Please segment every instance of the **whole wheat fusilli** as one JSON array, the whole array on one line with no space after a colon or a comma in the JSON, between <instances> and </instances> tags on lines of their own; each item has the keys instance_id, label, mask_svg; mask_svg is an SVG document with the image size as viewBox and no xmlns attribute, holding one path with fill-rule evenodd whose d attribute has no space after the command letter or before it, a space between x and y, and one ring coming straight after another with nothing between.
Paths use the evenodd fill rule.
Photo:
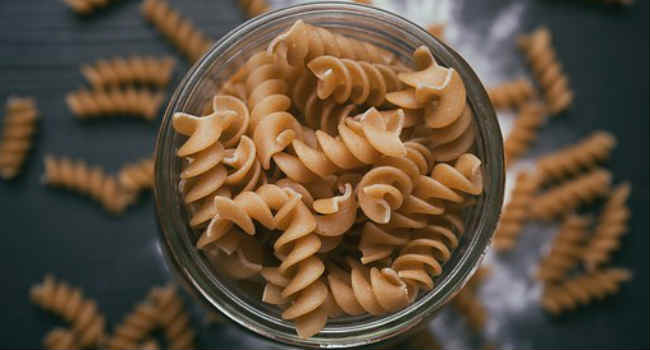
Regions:
<instances>
[{"instance_id":1,"label":"whole wheat fusilli","mask_svg":"<svg viewBox=\"0 0 650 350\"><path fill-rule=\"evenodd\" d=\"M32 145L32 137L36 130L39 112L36 107L34 99L29 98L9 98L6 105L5 114L0 142L0 177L7 179L11 179L18 175Z\"/></svg>"},{"instance_id":2,"label":"whole wheat fusilli","mask_svg":"<svg viewBox=\"0 0 650 350\"><path fill-rule=\"evenodd\" d=\"M151 57L132 56L130 57L116 57L108 59L101 59L92 64L83 65L80 70L84 76L95 89L114 86L137 83L142 84L151 84L159 87L163 87L167 85L171 79L175 63L174 59L170 57L157 58Z\"/></svg>"}]
</instances>

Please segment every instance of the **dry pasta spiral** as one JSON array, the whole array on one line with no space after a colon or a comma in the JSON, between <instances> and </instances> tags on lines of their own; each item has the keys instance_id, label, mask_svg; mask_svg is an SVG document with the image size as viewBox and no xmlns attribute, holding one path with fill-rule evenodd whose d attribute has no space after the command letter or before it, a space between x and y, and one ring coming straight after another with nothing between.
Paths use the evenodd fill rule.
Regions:
<instances>
[{"instance_id":1,"label":"dry pasta spiral","mask_svg":"<svg viewBox=\"0 0 650 350\"><path fill-rule=\"evenodd\" d=\"M32 145L32 137L36 130L39 112L36 108L35 101L30 98L11 98L7 100L6 109L6 114L3 121L2 136L0 139L0 177L7 179L11 179L18 175Z\"/></svg>"},{"instance_id":2,"label":"dry pasta spiral","mask_svg":"<svg viewBox=\"0 0 650 350\"><path fill-rule=\"evenodd\" d=\"M43 340L43 344L44 348L49 349L79 349L81 348L77 341L75 334L70 330L63 328L57 327L48 332L45 336Z\"/></svg>"},{"instance_id":3,"label":"dry pasta spiral","mask_svg":"<svg viewBox=\"0 0 650 350\"><path fill-rule=\"evenodd\" d=\"M504 143L504 153L507 165L512 165L514 161L524 154L529 148L531 144L537 137L538 129L546 122L546 118L543 106L535 102L530 102L522 106L512 129L510 133L507 137Z\"/></svg>"},{"instance_id":4,"label":"dry pasta spiral","mask_svg":"<svg viewBox=\"0 0 650 350\"><path fill-rule=\"evenodd\" d=\"M402 247L408 243L410 239L410 235L407 233L383 229L382 227L371 222L366 222L362 228L360 241L358 247L362 254L361 261L364 265L390 257L395 249Z\"/></svg>"},{"instance_id":5,"label":"dry pasta spiral","mask_svg":"<svg viewBox=\"0 0 650 350\"><path fill-rule=\"evenodd\" d=\"M571 146L564 148L553 153L542 157L537 162L537 168L543 179L547 181L577 174L582 170L592 168L599 162L607 159L617 142L615 137L610 133L603 131L599 131Z\"/></svg>"},{"instance_id":6,"label":"dry pasta spiral","mask_svg":"<svg viewBox=\"0 0 650 350\"><path fill-rule=\"evenodd\" d=\"M591 223L589 219L575 215L570 215L565 218L561 228L552 242L549 254L542 259L538 268L536 276L538 280L549 282L556 282L562 280L570 270L579 263L583 252L583 245L587 231Z\"/></svg>"},{"instance_id":7,"label":"dry pasta spiral","mask_svg":"<svg viewBox=\"0 0 650 350\"><path fill-rule=\"evenodd\" d=\"M126 191L133 192L137 192L144 189L152 189L154 180L154 158L147 158L132 164L128 164L119 170L117 177L121 185Z\"/></svg>"},{"instance_id":8,"label":"dry pasta spiral","mask_svg":"<svg viewBox=\"0 0 650 350\"><path fill-rule=\"evenodd\" d=\"M618 186L613 190L602 211L598 220L594 235L589 241L584 250L584 255L583 259L588 270L594 270L602 264L608 262L613 251L617 250L620 246L620 239L628 230L628 221L630 217L630 210L626 203L629 197L631 190L631 186L627 183Z\"/></svg>"},{"instance_id":9,"label":"dry pasta spiral","mask_svg":"<svg viewBox=\"0 0 650 350\"><path fill-rule=\"evenodd\" d=\"M577 208L579 205L590 202L600 196L604 195L609 192L610 188L612 175L609 171L602 169L596 169L573 180L568 181L557 186L540 195L535 199L531 208L531 212L533 217L547 220Z\"/></svg>"},{"instance_id":10,"label":"dry pasta spiral","mask_svg":"<svg viewBox=\"0 0 650 350\"><path fill-rule=\"evenodd\" d=\"M317 88L317 94L320 99L326 99L331 96L340 104L349 101L355 104L365 104L371 106L379 106L384 103L386 94L400 89L401 85L396 72L387 66L331 56L320 56L310 61L307 66L318 79Z\"/></svg>"},{"instance_id":11,"label":"dry pasta spiral","mask_svg":"<svg viewBox=\"0 0 650 350\"><path fill-rule=\"evenodd\" d=\"M603 299L608 295L617 294L621 283L630 280L632 276L630 272L624 269L614 268L607 268L609 269L598 270L575 277L560 284L546 287L542 296L542 306L549 312L555 314L573 310L580 305L585 305L591 302L595 299Z\"/></svg>"},{"instance_id":12,"label":"dry pasta spiral","mask_svg":"<svg viewBox=\"0 0 650 350\"><path fill-rule=\"evenodd\" d=\"M110 0L64 0L63 2L75 12L81 15L87 15L93 13L96 9L104 7L109 4Z\"/></svg>"},{"instance_id":13,"label":"dry pasta spiral","mask_svg":"<svg viewBox=\"0 0 650 350\"><path fill-rule=\"evenodd\" d=\"M266 12L270 9L270 6L266 0L239 0L239 4L246 13L249 18L252 18L260 15Z\"/></svg>"},{"instance_id":14,"label":"dry pasta spiral","mask_svg":"<svg viewBox=\"0 0 650 350\"><path fill-rule=\"evenodd\" d=\"M518 44L526 56L537 79L544 91L545 99L549 110L552 114L556 114L568 108L573 100L573 93L569 86L568 79L557 59L555 49L552 47L550 31L545 26L528 35L522 35L518 40Z\"/></svg>"},{"instance_id":15,"label":"dry pasta spiral","mask_svg":"<svg viewBox=\"0 0 650 350\"><path fill-rule=\"evenodd\" d=\"M150 297L158 311L158 320L163 328L168 348L173 349L185 349L194 348L195 331L190 326L190 319L188 314L184 308L183 302L177 293L175 287L169 286L154 288L151 293Z\"/></svg>"},{"instance_id":16,"label":"dry pasta spiral","mask_svg":"<svg viewBox=\"0 0 650 350\"><path fill-rule=\"evenodd\" d=\"M520 78L515 80L504 82L492 88L488 89L488 95L495 109L518 108L534 96L535 92L533 85L526 79Z\"/></svg>"},{"instance_id":17,"label":"dry pasta spiral","mask_svg":"<svg viewBox=\"0 0 650 350\"><path fill-rule=\"evenodd\" d=\"M112 213L120 213L133 201L133 195L124 190L113 176L107 175L100 167L90 167L83 161L74 161L64 157L45 156L45 172L43 180L45 184L50 186L61 187L89 196L100 203L108 211Z\"/></svg>"},{"instance_id":18,"label":"dry pasta spiral","mask_svg":"<svg viewBox=\"0 0 650 350\"><path fill-rule=\"evenodd\" d=\"M138 116L148 120L151 120L155 118L164 99L163 92L153 93L145 89L136 89L131 87L126 89L94 90L86 90L84 89L69 93L66 97L66 103L70 109L78 118L83 119L111 115L121 115Z\"/></svg>"},{"instance_id":19,"label":"dry pasta spiral","mask_svg":"<svg viewBox=\"0 0 650 350\"><path fill-rule=\"evenodd\" d=\"M136 83L157 85L156 86L163 87L167 85L171 79L175 63L174 59L170 57L160 58L134 56L126 58L120 57L99 60L93 64L89 65L83 65L80 70L84 76L96 90L105 87Z\"/></svg>"},{"instance_id":20,"label":"dry pasta spiral","mask_svg":"<svg viewBox=\"0 0 650 350\"><path fill-rule=\"evenodd\" d=\"M465 288L456 295L452 301L452 305L465 317L472 330L478 332L484 328L487 317L487 311L485 307L473 291L467 288Z\"/></svg>"},{"instance_id":21,"label":"dry pasta spiral","mask_svg":"<svg viewBox=\"0 0 650 350\"><path fill-rule=\"evenodd\" d=\"M527 172L522 172L517 175L516 180L509 203L503 209L493 240L493 245L497 251L508 251L514 248L518 240L519 236L526 221L530 216L530 207L532 203L539 184L538 175Z\"/></svg>"},{"instance_id":22,"label":"dry pasta spiral","mask_svg":"<svg viewBox=\"0 0 650 350\"><path fill-rule=\"evenodd\" d=\"M138 344L153 330L158 326L159 311L151 301L146 300L135 307L123 320L120 324L115 327L114 333L109 339L106 345L111 349L138 348Z\"/></svg>"},{"instance_id":23,"label":"dry pasta spiral","mask_svg":"<svg viewBox=\"0 0 650 350\"><path fill-rule=\"evenodd\" d=\"M57 281L50 275L46 275L42 283L36 285L31 288L30 293L31 301L49 311L59 315L72 324L72 329L78 340L79 345L85 347L96 345L103 337L105 333L105 322L104 317L99 311L95 302L84 297L81 290L71 287L66 283L62 281Z\"/></svg>"},{"instance_id":24,"label":"dry pasta spiral","mask_svg":"<svg viewBox=\"0 0 650 350\"><path fill-rule=\"evenodd\" d=\"M454 166L444 163L440 163L435 166L431 174L432 178L436 180L443 185L454 190L471 195L480 195L483 191L483 179L481 167L482 161L477 157L470 153L465 153L457 159Z\"/></svg>"},{"instance_id":25,"label":"dry pasta spiral","mask_svg":"<svg viewBox=\"0 0 650 350\"><path fill-rule=\"evenodd\" d=\"M145 0L142 4L141 10L144 17L148 20L161 32L184 54L188 57L191 62L198 60L209 48L212 44L212 41L196 28L188 19L184 17L177 11L171 8L165 0Z\"/></svg>"},{"instance_id":26,"label":"dry pasta spiral","mask_svg":"<svg viewBox=\"0 0 650 350\"><path fill-rule=\"evenodd\" d=\"M473 124L473 113L468 104L459 118L448 126L436 129L424 128L416 128L412 135L413 141L427 145L432 148L431 153L435 155L436 160L445 162L454 160L470 150L474 143L475 137L475 130Z\"/></svg>"}]
</instances>

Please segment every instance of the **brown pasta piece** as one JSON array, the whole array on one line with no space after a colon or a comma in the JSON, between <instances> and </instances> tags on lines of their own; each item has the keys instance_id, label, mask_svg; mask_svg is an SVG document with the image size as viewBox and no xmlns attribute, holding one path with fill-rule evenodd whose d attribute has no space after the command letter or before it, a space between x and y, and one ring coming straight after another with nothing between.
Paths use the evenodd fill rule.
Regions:
<instances>
[{"instance_id":1,"label":"brown pasta piece","mask_svg":"<svg viewBox=\"0 0 650 350\"><path fill-rule=\"evenodd\" d=\"M157 344L146 339L145 344L138 345L148 334L158 326L160 314L158 310L151 300L146 300L136 306L114 329L114 334L108 340L106 345L110 349L142 348L143 349L152 347L157 348Z\"/></svg>"},{"instance_id":2,"label":"brown pasta piece","mask_svg":"<svg viewBox=\"0 0 650 350\"><path fill-rule=\"evenodd\" d=\"M145 189L153 189L154 179L154 158L148 158L134 163L125 165L122 169L119 170L117 177L123 189L130 192L138 192Z\"/></svg>"},{"instance_id":3,"label":"brown pasta piece","mask_svg":"<svg viewBox=\"0 0 650 350\"><path fill-rule=\"evenodd\" d=\"M195 331L191 328L189 316L185 310L181 299L178 295L174 286L169 286L154 288L151 293L151 298L159 311L158 317L160 323L164 330L168 348L173 349L185 349L194 348Z\"/></svg>"},{"instance_id":4,"label":"brown pasta piece","mask_svg":"<svg viewBox=\"0 0 650 350\"><path fill-rule=\"evenodd\" d=\"M572 214L565 218L561 228L552 242L549 254L542 259L538 268L536 276L537 279L544 282L557 282L563 280L569 271L579 263L584 251L583 244L585 240L586 233L591 223L589 219Z\"/></svg>"},{"instance_id":5,"label":"brown pasta piece","mask_svg":"<svg viewBox=\"0 0 650 350\"><path fill-rule=\"evenodd\" d=\"M113 0L63 0L63 2L75 12L81 15L88 15L94 12L98 9L106 6Z\"/></svg>"},{"instance_id":6,"label":"brown pasta piece","mask_svg":"<svg viewBox=\"0 0 650 350\"><path fill-rule=\"evenodd\" d=\"M609 171L602 169L596 169L573 180L567 181L557 186L538 196L533 202L531 213L534 218L548 220L558 215L572 211L582 204L590 202L600 196L607 194L610 189L612 176Z\"/></svg>"},{"instance_id":7,"label":"brown pasta piece","mask_svg":"<svg viewBox=\"0 0 650 350\"><path fill-rule=\"evenodd\" d=\"M544 92L545 99L548 109L551 114L556 114L566 110L573 101L574 95L569 86L568 79L557 59L555 50L552 45L550 32L547 27L542 27L527 35L521 35L518 39L518 45L526 56L535 75Z\"/></svg>"},{"instance_id":8,"label":"brown pasta piece","mask_svg":"<svg viewBox=\"0 0 650 350\"><path fill-rule=\"evenodd\" d=\"M528 79L520 78L510 81L504 82L492 88L488 89L488 95L495 109L508 109L510 108L517 109L532 98L535 94L535 89Z\"/></svg>"},{"instance_id":9,"label":"brown pasta piece","mask_svg":"<svg viewBox=\"0 0 650 350\"><path fill-rule=\"evenodd\" d=\"M102 59L97 61L93 64L86 64L81 67L81 72L91 85L96 89L136 83L143 84L151 84L159 87L163 87L167 85L171 79L175 63L174 59L170 57L157 58L153 57L149 57L132 56L130 57L116 57L108 59Z\"/></svg>"},{"instance_id":10,"label":"brown pasta piece","mask_svg":"<svg viewBox=\"0 0 650 350\"><path fill-rule=\"evenodd\" d=\"M444 34L446 26L446 24L442 23L435 23L437 24L432 24L427 27L427 31L432 35L440 40L444 40Z\"/></svg>"},{"instance_id":11,"label":"brown pasta piece","mask_svg":"<svg viewBox=\"0 0 650 350\"><path fill-rule=\"evenodd\" d=\"M545 181L549 181L576 174L583 170L593 168L598 163L608 158L611 152L617 143L615 136L605 131L598 131L572 145L559 150L551 154L541 157L537 162L537 169L541 177Z\"/></svg>"},{"instance_id":12,"label":"brown pasta piece","mask_svg":"<svg viewBox=\"0 0 650 350\"><path fill-rule=\"evenodd\" d=\"M136 89L131 87L123 90L119 89L101 90L87 90L83 89L69 93L66 97L66 103L71 111L80 119L84 119L112 115L124 115L141 117L147 120L153 120L157 115L160 107L164 99L164 92L154 93L145 89Z\"/></svg>"},{"instance_id":13,"label":"brown pasta piece","mask_svg":"<svg viewBox=\"0 0 650 350\"><path fill-rule=\"evenodd\" d=\"M164 0L144 0L141 9L144 17L149 21L181 51L192 62L196 61L212 46L213 42L208 38L193 25L190 20L181 15L178 11L170 7L168 3Z\"/></svg>"},{"instance_id":14,"label":"brown pasta piece","mask_svg":"<svg viewBox=\"0 0 650 350\"><path fill-rule=\"evenodd\" d=\"M524 224L530 216L530 207L532 203L539 184L539 177L535 174L527 172L522 172L517 175L516 182L512 191L510 200L503 210L494 236L493 245L497 251L508 251L513 249L518 240Z\"/></svg>"},{"instance_id":15,"label":"brown pasta piece","mask_svg":"<svg viewBox=\"0 0 650 350\"><path fill-rule=\"evenodd\" d=\"M537 133L539 128L546 123L546 117L544 107L536 102L531 102L522 106L519 112L518 116L510 133L504 143L504 153L507 166L513 165L514 161L524 154L529 149L530 145L537 137Z\"/></svg>"},{"instance_id":16,"label":"brown pasta piece","mask_svg":"<svg viewBox=\"0 0 650 350\"><path fill-rule=\"evenodd\" d=\"M7 102L0 141L0 177L7 180L15 177L19 174L21 169L32 146L32 139L33 135L36 131L39 113L36 107L35 102L32 98L9 98Z\"/></svg>"},{"instance_id":17,"label":"brown pasta piece","mask_svg":"<svg viewBox=\"0 0 650 350\"><path fill-rule=\"evenodd\" d=\"M43 344L44 348L49 349L59 349L63 350L68 349L81 349L80 345L77 342L76 336L73 331L63 328L58 327L49 331L45 336L43 340Z\"/></svg>"},{"instance_id":18,"label":"brown pasta piece","mask_svg":"<svg viewBox=\"0 0 650 350\"><path fill-rule=\"evenodd\" d=\"M607 268L609 269L597 270L584 274L566 281L558 285L546 286L542 296L542 305L545 310L553 314L557 314L568 311L572 311L581 305L585 305L593 301L602 299L609 295L616 294L620 288L620 284L631 279L632 275L628 270L616 268Z\"/></svg>"},{"instance_id":19,"label":"brown pasta piece","mask_svg":"<svg viewBox=\"0 0 650 350\"><path fill-rule=\"evenodd\" d=\"M239 0L240 7L241 7L249 18L252 18L260 15L270 10L270 6L266 0Z\"/></svg>"},{"instance_id":20,"label":"brown pasta piece","mask_svg":"<svg viewBox=\"0 0 650 350\"><path fill-rule=\"evenodd\" d=\"M61 187L89 196L100 203L108 211L115 214L123 212L133 199L133 195L124 190L115 178L106 174L100 167L90 167L83 161L74 161L64 157L45 156L45 173L43 179L44 183L50 186Z\"/></svg>"},{"instance_id":21,"label":"brown pasta piece","mask_svg":"<svg viewBox=\"0 0 650 350\"><path fill-rule=\"evenodd\" d=\"M30 291L30 297L32 302L40 306L46 310L54 313L60 316L72 324L72 332L76 335L79 346L86 347L95 345L104 337L105 331L105 320L103 315L99 311L95 302L92 300L84 298L81 290L71 287L66 283L62 281L57 281L50 275L46 275L43 282L32 287ZM58 332L54 339L68 338L67 333Z\"/></svg>"},{"instance_id":22,"label":"brown pasta piece","mask_svg":"<svg viewBox=\"0 0 650 350\"><path fill-rule=\"evenodd\" d=\"M584 250L584 262L587 269L591 271L595 270L601 265L609 261L612 253L620 247L620 239L628 230L628 221L631 215L630 210L626 202L628 199L631 191L631 187L629 183L625 183L614 188L601 213L595 231L594 236L590 238L588 243Z\"/></svg>"},{"instance_id":23,"label":"brown pasta piece","mask_svg":"<svg viewBox=\"0 0 650 350\"><path fill-rule=\"evenodd\" d=\"M462 314L466 318L469 325L475 332L479 332L484 328L487 316L487 310L476 294L477 290L483 282L490 274L491 270L484 266L480 266L472 277L458 294L451 301L452 306Z\"/></svg>"}]
</instances>

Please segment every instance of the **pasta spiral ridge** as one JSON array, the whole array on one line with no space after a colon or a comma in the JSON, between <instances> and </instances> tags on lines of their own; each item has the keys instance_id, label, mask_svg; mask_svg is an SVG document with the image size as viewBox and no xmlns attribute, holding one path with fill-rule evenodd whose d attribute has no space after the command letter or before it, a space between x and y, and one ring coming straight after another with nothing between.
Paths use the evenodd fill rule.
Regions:
<instances>
[{"instance_id":1,"label":"pasta spiral ridge","mask_svg":"<svg viewBox=\"0 0 650 350\"><path fill-rule=\"evenodd\" d=\"M149 21L162 33L192 62L198 60L209 48L212 44L212 41L196 28L188 19L184 17L176 10L170 7L168 3L164 0L145 0L142 4L141 10L144 17Z\"/></svg>"},{"instance_id":2,"label":"pasta spiral ridge","mask_svg":"<svg viewBox=\"0 0 650 350\"><path fill-rule=\"evenodd\" d=\"M43 344L44 348L49 349L79 349L81 348L77 341L76 337L74 333L68 329L58 327L49 331L45 336L43 340Z\"/></svg>"},{"instance_id":3,"label":"pasta spiral ridge","mask_svg":"<svg viewBox=\"0 0 650 350\"><path fill-rule=\"evenodd\" d=\"M548 286L545 288L542 296L542 306L550 313L557 314L567 311L573 310L580 305L585 305L591 302L595 299L602 299L608 295L617 294L621 283L629 280L633 277L630 272L624 269L616 268L608 268L587 273L564 282L558 285Z\"/></svg>"},{"instance_id":4,"label":"pasta spiral ridge","mask_svg":"<svg viewBox=\"0 0 650 350\"><path fill-rule=\"evenodd\" d=\"M612 252L619 248L621 236L628 231L628 221L630 217L630 210L626 203L629 197L631 191L631 187L629 183L625 183L614 188L601 213L594 234L590 239L584 250L584 255L583 259L588 270L594 270L600 265L609 261Z\"/></svg>"},{"instance_id":5,"label":"pasta spiral ridge","mask_svg":"<svg viewBox=\"0 0 650 350\"><path fill-rule=\"evenodd\" d=\"M154 158L147 158L131 164L127 164L119 170L117 177L123 189L130 192L138 192L144 189L152 189L154 184Z\"/></svg>"},{"instance_id":6,"label":"pasta spiral ridge","mask_svg":"<svg viewBox=\"0 0 650 350\"><path fill-rule=\"evenodd\" d=\"M50 275L46 275L43 282L32 287L30 291L30 297L33 302L46 310L59 315L72 324L72 329L80 345L84 347L95 345L104 337L105 331L105 320L103 315L99 311L95 302L84 297L81 290L71 287L66 283L62 281L57 281Z\"/></svg>"},{"instance_id":7,"label":"pasta spiral ridge","mask_svg":"<svg viewBox=\"0 0 650 350\"><path fill-rule=\"evenodd\" d=\"M245 12L249 18L252 18L260 15L266 12L270 9L270 6L266 0L239 0L240 5Z\"/></svg>"},{"instance_id":8,"label":"pasta spiral ridge","mask_svg":"<svg viewBox=\"0 0 650 350\"><path fill-rule=\"evenodd\" d=\"M86 64L81 67L81 71L84 76L96 90L106 87L137 83L144 84L150 84L162 87L166 86L171 79L175 63L174 59L170 57L157 58L153 57L149 57L132 56L130 57L116 57L109 59L102 59L97 61L93 64Z\"/></svg>"},{"instance_id":9,"label":"pasta spiral ridge","mask_svg":"<svg viewBox=\"0 0 650 350\"><path fill-rule=\"evenodd\" d=\"M535 89L528 79L520 78L510 81L504 82L492 88L488 89L488 95L495 109L518 108L535 95Z\"/></svg>"},{"instance_id":10,"label":"pasta spiral ridge","mask_svg":"<svg viewBox=\"0 0 650 350\"><path fill-rule=\"evenodd\" d=\"M138 348L138 344L153 330L158 326L159 311L149 299L137 305L123 320L122 323L116 326L114 330L114 334L109 338L106 345L111 349Z\"/></svg>"},{"instance_id":11,"label":"pasta spiral ridge","mask_svg":"<svg viewBox=\"0 0 650 350\"><path fill-rule=\"evenodd\" d=\"M184 308L183 302L178 295L174 286L169 286L153 288L150 297L158 311L158 320L164 331L167 343L167 347L171 349L185 349L194 348L195 331L190 326L190 319L188 314Z\"/></svg>"},{"instance_id":12,"label":"pasta spiral ridge","mask_svg":"<svg viewBox=\"0 0 650 350\"><path fill-rule=\"evenodd\" d=\"M609 171L602 169L596 169L573 180L567 181L551 189L535 198L534 202L531 208L531 214L535 218L548 220L560 214L576 209L579 205L592 201L598 197L607 194L610 189L612 176Z\"/></svg>"},{"instance_id":13,"label":"pasta spiral ridge","mask_svg":"<svg viewBox=\"0 0 650 350\"><path fill-rule=\"evenodd\" d=\"M524 154L529 148L531 144L537 137L537 133L539 128L546 123L546 118L543 106L536 102L531 102L523 105L520 110L518 116L510 133L507 137L504 143L504 153L507 166L512 165L514 161Z\"/></svg>"},{"instance_id":14,"label":"pasta spiral ridge","mask_svg":"<svg viewBox=\"0 0 650 350\"><path fill-rule=\"evenodd\" d=\"M556 114L568 108L573 101L574 95L569 86L568 79L562 69L561 64L557 61L556 52L552 45L550 32L547 27L542 27L527 35L523 35L519 37L518 42L520 49L524 52L537 79L544 91L545 98L549 110L552 114Z\"/></svg>"},{"instance_id":15,"label":"pasta spiral ridge","mask_svg":"<svg viewBox=\"0 0 650 350\"><path fill-rule=\"evenodd\" d=\"M500 218L493 240L493 245L497 251L508 251L514 248L524 225L530 214L530 207L532 203L539 184L538 175L527 172L522 172L517 175L515 184L511 194L511 198L508 204L505 206Z\"/></svg>"},{"instance_id":16,"label":"pasta spiral ridge","mask_svg":"<svg viewBox=\"0 0 650 350\"><path fill-rule=\"evenodd\" d=\"M4 179L11 179L18 175L26 159L33 142L32 139L37 127L38 113L34 100L30 98L11 98L7 100L6 109L6 114L3 121L2 136L0 139L0 176Z\"/></svg>"},{"instance_id":17,"label":"pasta spiral ridge","mask_svg":"<svg viewBox=\"0 0 650 350\"><path fill-rule=\"evenodd\" d=\"M115 214L122 213L133 200L133 195L124 190L113 176L107 175L100 167L90 167L83 161L74 161L64 157L45 156L45 172L43 180L45 184L52 186L61 187L89 196L100 203L108 211Z\"/></svg>"},{"instance_id":18,"label":"pasta spiral ridge","mask_svg":"<svg viewBox=\"0 0 650 350\"><path fill-rule=\"evenodd\" d=\"M125 89L95 90L89 90L83 89L69 93L66 97L66 103L71 111L80 119L110 115L121 115L138 116L148 120L152 120L156 117L160 107L164 99L164 92L154 93L148 90L130 87Z\"/></svg>"},{"instance_id":19,"label":"pasta spiral ridge","mask_svg":"<svg viewBox=\"0 0 650 350\"><path fill-rule=\"evenodd\" d=\"M444 163L438 163L434 168L432 172L431 177L443 185L456 191L475 196L480 195L483 191L482 163L480 159L471 153L465 153L457 159L454 166Z\"/></svg>"},{"instance_id":20,"label":"pasta spiral ridge","mask_svg":"<svg viewBox=\"0 0 650 350\"><path fill-rule=\"evenodd\" d=\"M466 318L469 325L475 332L478 332L484 328L487 317L487 310L476 294L476 291L483 280L491 271L485 267L480 267L475 273L474 275L463 288L452 300L452 305Z\"/></svg>"},{"instance_id":21,"label":"pasta spiral ridge","mask_svg":"<svg viewBox=\"0 0 650 350\"><path fill-rule=\"evenodd\" d=\"M371 106L379 106L384 103L386 94L401 89L402 85L395 71L388 66L325 55L310 60L307 66L318 79L317 88L317 94L320 99L326 99L332 96L337 103L342 104L349 101L357 105L364 104Z\"/></svg>"},{"instance_id":22,"label":"pasta spiral ridge","mask_svg":"<svg viewBox=\"0 0 650 350\"><path fill-rule=\"evenodd\" d=\"M447 126L435 129L427 128L416 128L412 135L412 141L427 145L432 149L431 153L435 155L436 160L445 162L454 160L470 150L474 143L475 137L475 131L473 119L473 113L470 107L467 105L459 118Z\"/></svg>"},{"instance_id":23,"label":"pasta spiral ridge","mask_svg":"<svg viewBox=\"0 0 650 350\"><path fill-rule=\"evenodd\" d=\"M565 219L559 232L553 240L549 254L542 259L538 268L536 276L538 280L546 282L556 282L562 280L570 269L574 267L579 263L583 253L583 244L586 236L586 232L591 224L591 220L575 215L569 215Z\"/></svg>"},{"instance_id":24,"label":"pasta spiral ridge","mask_svg":"<svg viewBox=\"0 0 650 350\"><path fill-rule=\"evenodd\" d=\"M96 9L104 7L108 5L111 0L64 0L63 2L75 12L81 15L87 15L93 13Z\"/></svg>"},{"instance_id":25,"label":"pasta spiral ridge","mask_svg":"<svg viewBox=\"0 0 650 350\"><path fill-rule=\"evenodd\" d=\"M565 176L574 175L578 173L582 170L592 168L599 162L607 159L617 142L615 136L605 131L597 131L574 145L564 148L553 153L542 157L537 161L537 169L543 179L548 181L549 180L561 178Z\"/></svg>"}]
</instances>

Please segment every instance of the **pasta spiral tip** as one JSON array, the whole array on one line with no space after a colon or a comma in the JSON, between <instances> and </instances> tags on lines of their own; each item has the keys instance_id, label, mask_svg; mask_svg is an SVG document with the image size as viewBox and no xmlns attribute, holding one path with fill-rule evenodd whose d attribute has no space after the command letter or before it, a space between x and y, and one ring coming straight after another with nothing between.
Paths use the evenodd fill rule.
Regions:
<instances>
[{"instance_id":1,"label":"pasta spiral tip","mask_svg":"<svg viewBox=\"0 0 650 350\"><path fill-rule=\"evenodd\" d=\"M585 239L586 233L592 221L576 215L568 215L564 221L560 230L553 240L549 254L542 259L538 268L536 276L538 280L548 282L555 282L563 279L569 270L577 265L583 253L583 243Z\"/></svg>"},{"instance_id":2,"label":"pasta spiral tip","mask_svg":"<svg viewBox=\"0 0 650 350\"><path fill-rule=\"evenodd\" d=\"M266 0L239 0L240 5L246 13L249 18L252 18L260 15L270 10L270 6Z\"/></svg>"},{"instance_id":3,"label":"pasta spiral tip","mask_svg":"<svg viewBox=\"0 0 650 350\"><path fill-rule=\"evenodd\" d=\"M514 161L524 154L529 148L531 144L537 137L538 130L542 125L546 123L546 118L544 108L539 104L535 102L525 104L521 108L519 114L510 133L507 137L504 143L504 153L507 165L512 165Z\"/></svg>"},{"instance_id":4,"label":"pasta spiral tip","mask_svg":"<svg viewBox=\"0 0 650 350\"><path fill-rule=\"evenodd\" d=\"M99 60L93 64L89 65L83 65L80 70L84 76L96 90L106 87L136 83L145 84L150 84L162 87L166 86L172 77L175 61L170 57L161 58L132 56L127 58L119 57Z\"/></svg>"},{"instance_id":5,"label":"pasta spiral tip","mask_svg":"<svg viewBox=\"0 0 650 350\"><path fill-rule=\"evenodd\" d=\"M81 348L77 341L75 334L71 331L67 329L63 328L54 328L46 334L43 340L43 344L44 348L49 349L79 349Z\"/></svg>"},{"instance_id":6,"label":"pasta spiral tip","mask_svg":"<svg viewBox=\"0 0 650 350\"><path fill-rule=\"evenodd\" d=\"M75 12L81 15L88 15L92 13L99 8L107 6L111 0L63 0L63 2Z\"/></svg>"},{"instance_id":7,"label":"pasta spiral tip","mask_svg":"<svg viewBox=\"0 0 650 350\"><path fill-rule=\"evenodd\" d=\"M32 98L17 98L9 98L6 104L6 109L0 141L0 177L7 180L16 177L19 173L27 157L29 151L32 146L32 142L33 135L36 131L39 112L36 107L35 102Z\"/></svg>"},{"instance_id":8,"label":"pasta spiral tip","mask_svg":"<svg viewBox=\"0 0 650 350\"><path fill-rule=\"evenodd\" d=\"M526 172L522 172L517 175L515 186L512 191L510 201L504 208L495 233L493 241L494 246L497 251L507 251L513 249L521 232L523 226L530 215L530 207L536 191L539 185L538 176L534 174Z\"/></svg>"},{"instance_id":9,"label":"pasta spiral tip","mask_svg":"<svg viewBox=\"0 0 650 350\"><path fill-rule=\"evenodd\" d=\"M155 306L150 301L146 301L139 304L123 319L122 323L116 326L113 334L109 339L107 343L108 348L114 349L131 348L136 348L139 343L153 330L158 326L158 321L159 313ZM152 344L143 344L147 346ZM146 346L141 347L145 348Z\"/></svg>"},{"instance_id":10,"label":"pasta spiral tip","mask_svg":"<svg viewBox=\"0 0 650 350\"><path fill-rule=\"evenodd\" d=\"M492 88L488 89L488 95L495 109L518 108L536 94L533 86L529 80L522 78L502 83Z\"/></svg>"},{"instance_id":11,"label":"pasta spiral tip","mask_svg":"<svg viewBox=\"0 0 650 350\"><path fill-rule=\"evenodd\" d=\"M122 188L130 192L137 192L144 189L152 189L154 180L154 161L151 157L150 159L145 159L132 164L128 164L119 171L117 176Z\"/></svg>"},{"instance_id":12,"label":"pasta spiral tip","mask_svg":"<svg viewBox=\"0 0 650 350\"><path fill-rule=\"evenodd\" d=\"M83 119L111 115L121 115L138 116L148 120L154 120L164 99L164 93L153 93L148 90L142 89L128 88L124 90L117 89L105 90L86 90L84 89L69 93L66 97L66 103L71 111L79 118Z\"/></svg>"}]
</instances>

